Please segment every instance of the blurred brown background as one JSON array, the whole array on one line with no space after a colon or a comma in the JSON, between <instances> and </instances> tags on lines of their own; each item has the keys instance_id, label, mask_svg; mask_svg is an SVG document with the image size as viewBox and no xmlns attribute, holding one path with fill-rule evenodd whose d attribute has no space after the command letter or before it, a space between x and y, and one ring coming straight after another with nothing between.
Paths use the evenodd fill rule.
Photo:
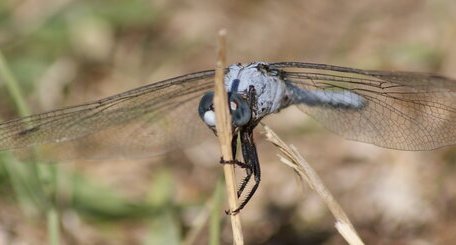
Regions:
<instances>
[{"instance_id":1,"label":"blurred brown background","mask_svg":"<svg viewBox=\"0 0 456 245\"><path fill-rule=\"evenodd\" d=\"M215 36L220 27L228 30L228 63L295 61L323 63L368 69L417 71L438 73L456 78L456 2L451 0L423 1L317 1L172 1L120 0L100 1L50 0L8 0L0 2L0 48L34 113L100 98L148 83L187 73L214 68L215 52ZM199 219L205 220L205 210L223 170L217 163L219 153L216 145L208 144L152 159L46 164L38 164L35 170L23 170L24 165L4 157L0 175L0 244L48 244L55 238L66 244L178 244L191 236ZM350 217L366 244L449 244L456 241L456 205L456 152L450 147L431 152L401 152L345 140L330 133L296 109L290 109L265 121L289 143L294 144L314 167ZM321 200L307 188L303 190L293 171L279 163L274 147L264 140L259 127L256 138L263 172L263 180L258 192L242 213L242 218L247 244L345 244L334 228L334 220ZM4 120L16 117L15 103L0 80L0 115ZM217 210L222 219L220 244L231 244L230 223L221 210ZM211 222L198 233L195 244L207 244L215 225ZM219 208L227 208L223 201ZM59 228L56 235L52 227Z\"/></svg>"}]
</instances>

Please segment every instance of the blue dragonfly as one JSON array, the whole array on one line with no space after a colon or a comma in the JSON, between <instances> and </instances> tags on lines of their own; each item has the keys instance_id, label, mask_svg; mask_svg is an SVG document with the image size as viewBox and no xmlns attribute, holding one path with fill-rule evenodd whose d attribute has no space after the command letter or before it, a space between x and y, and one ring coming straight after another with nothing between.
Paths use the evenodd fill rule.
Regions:
<instances>
[{"instance_id":1,"label":"blue dragonfly","mask_svg":"<svg viewBox=\"0 0 456 245\"><path fill-rule=\"evenodd\" d=\"M226 68L224 82L228 96L234 134L232 143L235 150L239 141L243 161L222 162L228 164L234 164L244 169L246 174L238 191L238 197L244 197L235 212L240 211L249 201L259 186L261 179L261 171L252 131L263 118L290 106L296 106L334 132L348 139L374 144L386 148L413 151L429 150L456 144L456 81L442 76L422 73L373 71L322 64L294 62L268 63L255 62L248 64L235 64ZM42 145L51 149L71 145L88 151L95 155L107 148L112 155L156 154L196 142L205 127L215 132L216 123L213 104L213 92L214 69L193 73L157 82L92 102L7 121L0 124L0 150L12 150ZM253 177L253 185L248 191L244 192Z\"/></svg>"}]
</instances>

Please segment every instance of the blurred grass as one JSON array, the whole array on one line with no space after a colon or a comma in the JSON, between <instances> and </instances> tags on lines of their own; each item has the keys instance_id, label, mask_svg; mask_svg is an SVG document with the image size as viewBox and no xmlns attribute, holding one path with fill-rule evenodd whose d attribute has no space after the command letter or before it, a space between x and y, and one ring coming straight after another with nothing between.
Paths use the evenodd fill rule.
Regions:
<instances>
[{"instance_id":1,"label":"blurred grass","mask_svg":"<svg viewBox=\"0 0 456 245\"><path fill-rule=\"evenodd\" d=\"M145 243L154 245L158 241L165 241L169 244L178 244L180 240L180 225L173 214L175 209L170 202L170 176L165 174L154 181L149 200L132 201L120 195L114 190L102 186L73 171L69 172L56 163L42 163L37 160L30 162L20 162L7 152L0 152L0 178L2 193L9 195L11 199L16 199L30 223L41 224L40 217L47 218L48 244L59 244L64 213L72 210L94 223L114 222L124 220L150 220L150 231ZM0 2L0 20L1 34L0 47L8 58L9 67L2 53L0 53L0 87L5 86L12 104L16 107L18 116L30 115L22 90L28 95L33 93L38 85L35 78L42 77L52 63L61 57L72 57L82 64L95 62L91 58L82 55L76 46L81 44L73 43L74 35L82 34L72 32L81 21L94 20L101 20L117 32L148 29L156 16L148 1L134 0L132 1L113 1L109 4L103 1L80 1L71 3L71 9L63 5L61 11L49 13L31 21L41 24L32 28L25 26L28 20L21 24L13 21L13 6ZM9 186L14 192L14 196L7 190ZM2 199L10 199L5 194Z\"/></svg>"},{"instance_id":2,"label":"blurred grass","mask_svg":"<svg viewBox=\"0 0 456 245\"><path fill-rule=\"evenodd\" d=\"M176 209L173 205L172 200L175 187L174 182L167 171L161 171L152 183L148 199L153 206L162 208L160 214L156 216L148 222L149 230L148 235L145 241L145 244L166 244L175 245L180 244L182 231L181 233L179 221L176 214Z\"/></svg>"},{"instance_id":3,"label":"blurred grass","mask_svg":"<svg viewBox=\"0 0 456 245\"><path fill-rule=\"evenodd\" d=\"M225 200L224 197L224 184L221 178L217 183L212 197L212 207L209 228L209 244L212 245L216 245L220 244L221 230L221 214L222 208L224 205L223 200Z\"/></svg>"},{"instance_id":4,"label":"blurred grass","mask_svg":"<svg viewBox=\"0 0 456 245\"><path fill-rule=\"evenodd\" d=\"M69 208L84 217L97 223L104 222L112 222L137 219L147 221L150 230L144 240L144 244L180 244L182 237L181 225L176 212L182 207L174 207L171 199L174 188L173 181L169 173L165 171L158 173L151 185L148 198L143 201L131 201L109 188L104 187L97 183L75 172L67 172L57 163L44 163L40 161L21 162L8 152L0 152L0 163L8 178L9 184L15 192L15 198L21 206L23 212L32 218L42 216L46 217L49 244L60 244L61 228L62 224L61 211ZM7 67L6 63L0 51L0 77L5 83L21 115L27 115L29 110L26 106L16 80ZM219 182L214 192L214 205L219 208L214 208L210 226L211 244L219 244L220 226L220 206L221 190ZM0 179L4 183L8 181Z\"/></svg>"},{"instance_id":5,"label":"blurred grass","mask_svg":"<svg viewBox=\"0 0 456 245\"><path fill-rule=\"evenodd\" d=\"M49 239L49 244L59 244L59 230L58 215L53 202L48 199L50 199L43 190L45 187L43 183L45 180L39 177L37 162L32 162L22 165L7 153L3 153L0 160L3 164L9 175L18 200L23 210L27 213L32 213L37 214L45 211L47 219ZM5 84L12 98L20 116L25 116L30 113L27 107L21 90L16 80L12 74L0 49L0 77ZM50 183L54 189L56 185L55 178L51 178ZM49 165L45 172L50 171L55 172L50 168L54 167Z\"/></svg>"},{"instance_id":6,"label":"blurred grass","mask_svg":"<svg viewBox=\"0 0 456 245\"><path fill-rule=\"evenodd\" d=\"M104 188L80 175L72 172L68 173L59 167L58 163L41 163L40 161L20 162L7 152L0 152L0 165L7 175L0 175L8 178L11 186L15 193L15 197L21 206L24 213L31 217L45 216L47 220L48 240L50 244L59 244L60 238L60 210L70 208L82 215L98 222L104 221L109 222L128 219L150 219L150 232L144 244L179 244L180 238L179 224L174 214L176 209L171 202L171 197L173 186L169 174L159 174L152 185L149 200L141 201L130 201L122 197L114 191L108 188ZM27 115L28 111L18 84L7 67L6 62L0 52L0 78L6 84L21 116ZM67 193L62 192L60 185L67 187ZM58 196L64 196L69 200L63 200Z\"/></svg>"},{"instance_id":7,"label":"blurred grass","mask_svg":"<svg viewBox=\"0 0 456 245\"><path fill-rule=\"evenodd\" d=\"M99 20L106 24L107 28L118 34L125 32L142 32L154 27L152 25L159 14L149 1L140 0L124 1L114 0L108 4L104 1L70 1L65 5L60 7L59 11L47 11L43 8L43 14L34 14L23 16L23 20L17 16L13 16L15 5L0 5L0 25L3 30L3 39L0 39L0 46L7 57L12 71L20 82L27 94L33 92L36 85L36 78L41 77L48 67L59 58L67 56L78 60L78 63L85 64L96 63L103 60L94 60L83 53L98 52L91 45L89 36L89 43L75 42L79 36L90 35L94 35L98 33L80 33L79 25L85 25L83 31L91 27L86 20ZM33 28L29 26L38 25Z\"/></svg>"}]
</instances>

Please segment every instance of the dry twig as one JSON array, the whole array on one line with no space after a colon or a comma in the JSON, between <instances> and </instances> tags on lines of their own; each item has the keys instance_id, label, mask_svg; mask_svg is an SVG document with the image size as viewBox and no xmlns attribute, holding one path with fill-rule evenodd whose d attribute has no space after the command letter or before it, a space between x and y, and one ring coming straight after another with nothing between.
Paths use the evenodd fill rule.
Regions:
<instances>
[{"instance_id":1,"label":"dry twig","mask_svg":"<svg viewBox=\"0 0 456 245\"><path fill-rule=\"evenodd\" d=\"M299 153L293 145L289 146L284 143L268 126L263 126L266 131L266 138L278 147L285 157L279 155L280 160L295 170L301 179L305 180L308 184L322 199L326 204L336 220L335 226L338 231L349 244L354 245L360 245L364 244L354 228L348 217L329 191L324 185L319 177L313 169Z\"/></svg>"},{"instance_id":2,"label":"dry twig","mask_svg":"<svg viewBox=\"0 0 456 245\"><path fill-rule=\"evenodd\" d=\"M222 155L223 159L227 161L233 160L233 152L231 148L232 131L230 114L228 110L228 102L227 95L224 84L224 74L226 55L225 42L226 30L220 30L218 36L218 41L217 60L215 77L214 108L216 116L216 127ZM237 207L237 202L236 185L234 171L234 166L231 164L224 164L224 170L226 186L230 210L235 210ZM244 244L239 212L235 214L230 215L232 227L234 244Z\"/></svg>"}]
</instances>

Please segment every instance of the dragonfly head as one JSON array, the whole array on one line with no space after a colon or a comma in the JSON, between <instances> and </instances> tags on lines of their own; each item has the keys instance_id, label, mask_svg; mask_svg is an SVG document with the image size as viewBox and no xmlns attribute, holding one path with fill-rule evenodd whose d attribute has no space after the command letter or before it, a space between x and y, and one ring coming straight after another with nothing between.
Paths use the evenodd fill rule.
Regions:
<instances>
[{"instance_id":1,"label":"dragonfly head","mask_svg":"<svg viewBox=\"0 0 456 245\"><path fill-rule=\"evenodd\" d=\"M230 92L228 95L229 103L229 107L232 119L232 125L235 129L243 126L249 123L252 117L252 112L249 104L246 99L239 94ZM215 130L216 121L215 116L213 101L214 96L214 92L210 91L212 92L208 92L201 98L198 110L200 117L207 126L214 130Z\"/></svg>"}]
</instances>

